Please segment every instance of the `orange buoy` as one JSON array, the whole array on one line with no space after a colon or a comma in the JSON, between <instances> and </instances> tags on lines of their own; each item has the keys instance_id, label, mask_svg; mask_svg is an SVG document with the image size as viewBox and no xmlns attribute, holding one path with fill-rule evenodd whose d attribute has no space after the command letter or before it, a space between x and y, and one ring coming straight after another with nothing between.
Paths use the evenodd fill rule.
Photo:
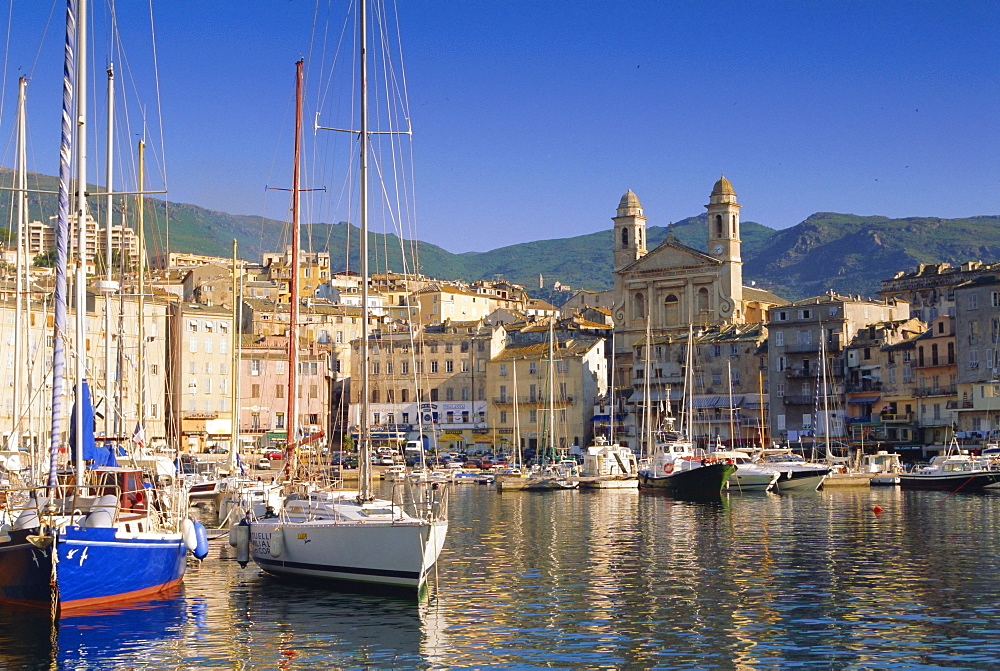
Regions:
<instances>
[{"instance_id":1,"label":"orange buoy","mask_svg":"<svg viewBox=\"0 0 1000 671\"><path fill-rule=\"evenodd\" d=\"M877 505L873 507L872 511L874 514L879 515L883 512L883 507Z\"/></svg>"}]
</instances>

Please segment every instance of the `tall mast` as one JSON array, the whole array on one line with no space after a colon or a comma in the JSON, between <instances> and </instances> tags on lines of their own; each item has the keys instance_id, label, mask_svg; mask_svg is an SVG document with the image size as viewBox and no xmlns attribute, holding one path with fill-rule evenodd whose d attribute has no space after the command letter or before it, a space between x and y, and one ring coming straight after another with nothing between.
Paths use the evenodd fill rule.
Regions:
<instances>
[{"instance_id":1,"label":"tall mast","mask_svg":"<svg viewBox=\"0 0 1000 671\"><path fill-rule=\"evenodd\" d=\"M296 63L296 105L293 172L292 181L292 209L291 270L289 287L290 293L290 307L288 337L288 351L286 433L286 475L294 477L297 467L296 431L298 415L297 375L298 371L298 343L297 328L298 324L300 220L300 154L302 107L302 82L303 60L299 59Z\"/></svg>"},{"instance_id":2,"label":"tall mast","mask_svg":"<svg viewBox=\"0 0 1000 671\"><path fill-rule=\"evenodd\" d=\"M733 392L732 363L730 359L727 363L729 396L729 431L730 449L736 449L736 443L734 433L734 423Z\"/></svg>"},{"instance_id":3,"label":"tall mast","mask_svg":"<svg viewBox=\"0 0 1000 671\"><path fill-rule=\"evenodd\" d=\"M139 253L138 266L138 329L139 343L137 355L138 381L139 394L138 417L139 434L145 441L145 390L146 392L144 363L145 345L144 320L145 316L145 289L144 278L146 257L144 225L144 157L145 145L144 141L140 139L138 154L138 216L137 220Z\"/></svg>"},{"instance_id":4,"label":"tall mast","mask_svg":"<svg viewBox=\"0 0 1000 671\"><path fill-rule=\"evenodd\" d=\"M366 0L361 0L359 4L360 56L360 86L361 98L360 121L360 185L359 198L361 226L360 254L361 258L362 284L361 368L362 372L361 399L361 416L359 426L360 453L359 466L359 498L367 500L372 498L371 484L369 406L369 332L368 313L369 291L368 226L368 151L369 135L368 131L367 48L367 13Z\"/></svg>"},{"instance_id":5,"label":"tall mast","mask_svg":"<svg viewBox=\"0 0 1000 671\"><path fill-rule=\"evenodd\" d=\"M77 64L77 136L76 140L77 160L77 257L75 273L75 308L76 326L75 341L76 355L75 378L78 410L75 417L75 427L77 439L75 454L76 485L84 485L84 462L82 445L83 427L82 391L86 370L86 271L87 245L86 160L86 122L87 88L86 84L87 52L87 13L86 0L79 0L79 11L77 17L77 41L78 45Z\"/></svg>"},{"instance_id":6,"label":"tall mast","mask_svg":"<svg viewBox=\"0 0 1000 671\"><path fill-rule=\"evenodd\" d=\"M554 315L551 315L549 323L549 351L548 355L549 359L549 377L548 384L549 388L548 417L547 446L550 457L554 458L556 452L553 439L554 435L554 398L555 394L554 383L554 332L553 327Z\"/></svg>"},{"instance_id":7,"label":"tall mast","mask_svg":"<svg viewBox=\"0 0 1000 671\"><path fill-rule=\"evenodd\" d=\"M113 192L113 135L114 113L114 71L112 63L107 70L108 79L107 86L107 127L105 188L107 192L105 210L106 226L105 249L105 283L103 287L105 297L104 324L105 339L104 346L104 396L105 400L104 429L106 438L113 435L114 414L118 409L112 407L112 372L111 319L112 293L114 289L112 262Z\"/></svg>"},{"instance_id":8,"label":"tall mast","mask_svg":"<svg viewBox=\"0 0 1000 671\"><path fill-rule=\"evenodd\" d=\"M26 171L26 93L27 79L22 76L19 80L17 131L17 220L18 234L16 265L16 295L14 341L14 384L11 440L14 444L8 445L8 449L16 449L21 409L21 388L24 382L21 378L24 346L23 341L25 334L22 306L25 286L23 280L25 269L27 214Z\"/></svg>"},{"instance_id":9,"label":"tall mast","mask_svg":"<svg viewBox=\"0 0 1000 671\"><path fill-rule=\"evenodd\" d=\"M830 430L828 400L827 377L825 343L825 339L822 327L820 333L820 351L822 384L822 390L824 421L824 437L826 458L829 462L832 458L830 448Z\"/></svg>"},{"instance_id":10,"label":"tall mast","mask_svg":"<svg viewBox=\"0 0 1000 671\"><path fill-rule=\"evenodd\" d=\"M50 431L50 461L47 483L50 488L57 485L58 457L61 439L63 408L63 392L65 385L65 339L67 326L67 283L66 272L69 241L70 195L72 136L72 116L76 76L75 57L77 30L77 7L74 0L67 0L62 113L58 194L58 222L56 234L56 279L54 292L52 409Z\"/></svg>"},{"instance_id":11,"label":"tall mast","mask_svg":"<svg viewBox=\"0 0 1000 671\"><path fill-rule=\"evenodd\" d=\"M238 270L238 244L235 238L233 242L232 287L232 311L231 334L232 355L231 364L231 439L227 464L230 475L234 475L237 465L237 451L239 447L239 387L241 339L239 333L240 322L239 317L241 309L241 297L238 290L241 285L241 277Z\"/></svg>"}]
</instances>

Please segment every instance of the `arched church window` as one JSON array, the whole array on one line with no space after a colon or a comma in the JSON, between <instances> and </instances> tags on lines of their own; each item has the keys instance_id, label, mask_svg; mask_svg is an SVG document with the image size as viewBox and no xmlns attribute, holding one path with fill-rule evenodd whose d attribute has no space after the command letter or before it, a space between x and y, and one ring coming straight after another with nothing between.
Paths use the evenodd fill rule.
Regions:
<instances>
[{"instance_id":1,"label":"arched church window","mask_svg":"<svg viewBox=\"0 0 1000 671\"><path fill-rule=\"evenodd\" d=\"M628 228L622 228L621 243L623 248L628 248L629 245L628 240Z\"/></svg>"},{"instance_id":2,"label":"arched church window","mask_svg":"<svg viewBox=\"0 0 1000 671\"><path fill-rule=\"evenodd\" d=\"M709 308L709 293L707 288L703 287L698 290L697 297L697 310L699 314L704 314L708 312Z\"/></svg>"},{"instance_id":3,"label":"arched church window","mask_svg":"<svg viewBox=\"0 0 1000 671\"><path fill-rule=\"evenodd\" d=\"M724 234L723 231L723 222L722 215L716 215L716 237L722 238Z\"/></svg>"},{"instance_id":4,"label":"arched church window","mask_svg":"<svg viewBox=\"0 0 1000 671\"><path fill-rule=\"evenodd\" d=\"M664 300L664 316L665 324L669 326L680 324L680 304L677 296L673 294L668 294Z\"/></svg>"},{"instance_id":5,"label":"arched church window","mask_svg":"<svg viewBox=\"0 0 1000 671\"><path fill-rule=\"evenodd\" d=\"M633 318L637 319L644 318L646 315L644 293L636 293L633 299Z\"/></svg>"},{"instance_id":6,"label":"arched church window","mask_svg":"<svg viewBox=\"0 0 1000 671\"><path fill-rule=\"evenodd\" d=\"M731 216L731 232L730 237L734 238L738 238L737 229L737 218L735 214Z\"/></svg>"}]
</instances>

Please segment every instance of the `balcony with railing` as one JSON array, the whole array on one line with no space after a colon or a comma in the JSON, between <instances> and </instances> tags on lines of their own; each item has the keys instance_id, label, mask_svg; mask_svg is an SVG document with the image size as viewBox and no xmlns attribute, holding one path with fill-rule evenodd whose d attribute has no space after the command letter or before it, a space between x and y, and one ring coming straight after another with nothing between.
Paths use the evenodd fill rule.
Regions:
<instances>
[{"instance_id":1,"label":"balcony with railing","mask_svg":"<svg viewBox=\"0 0 1000 671\"><path fill-rule=\"evenodd\" d=\"M798 395L787 395L782 398L785 405L813 405L816 398L813 394L800 394Z\"/></svg>"},{"instance_id":2,"label":"balcony with railing","mask_svg":"<svg viewBox=\"0 0 1000 671\"><path fill-rule=\"evenodd\" d=\"M549 398L544 396L538 395L533 396L529 395L516 397L519 408L531 409L532 408L544 408L549 406L550 402ZM552 407L561 408L567 407L575 401L573 396L567 395L565 396L557 396L551 400ZM493 405L500 407L513 407L515 400L515 395L506 395L493 398Z\"/></svg>"},{"instance_id":3,"label":"balcony with railing","mask_svg":"<svg viewBox=\"0 0 1000 671\"><path fill-rule=\"evenodd\" d=\"M952 396L957 394L957 384L951 384L947 385L932 387L917 387L913 389L913 395L918 398L922 398L940 396Z\"/></svg>"},{"instance_id":4,"label":"balcony with railing","mask_svg":"<svg viewBox=\"0 0 1000 671\"><path fill-rule=\"evenodd\" d=\"M909 423L914 421L914 413L886 413L878 416L878 421L885 423Z\"/></svg>"}]
</instances>

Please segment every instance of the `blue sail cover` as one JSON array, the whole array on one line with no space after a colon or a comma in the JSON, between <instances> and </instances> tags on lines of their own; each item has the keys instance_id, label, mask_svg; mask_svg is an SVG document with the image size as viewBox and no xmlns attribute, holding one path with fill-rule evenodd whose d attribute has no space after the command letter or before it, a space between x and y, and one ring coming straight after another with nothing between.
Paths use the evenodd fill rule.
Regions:
<instances>
[{"instance_id":1,"label":"blue sail cover","mask_svg":"<svg viewBox=\"0 0 1000 671\"><path fill-rule=\"evenodd\" d=\"M91 469L107 465L111 454L108 449L97 447L94 432L94 413L88 384L85 379L82 383L82 389L78 390L70 421L70 439L71 453L75 459L77 449L82 445L84 462L94 462L87 467ZM77 414L82 408L83 430L82 440L78 441L76 434Z\"/></svg>"}]
</instances>

